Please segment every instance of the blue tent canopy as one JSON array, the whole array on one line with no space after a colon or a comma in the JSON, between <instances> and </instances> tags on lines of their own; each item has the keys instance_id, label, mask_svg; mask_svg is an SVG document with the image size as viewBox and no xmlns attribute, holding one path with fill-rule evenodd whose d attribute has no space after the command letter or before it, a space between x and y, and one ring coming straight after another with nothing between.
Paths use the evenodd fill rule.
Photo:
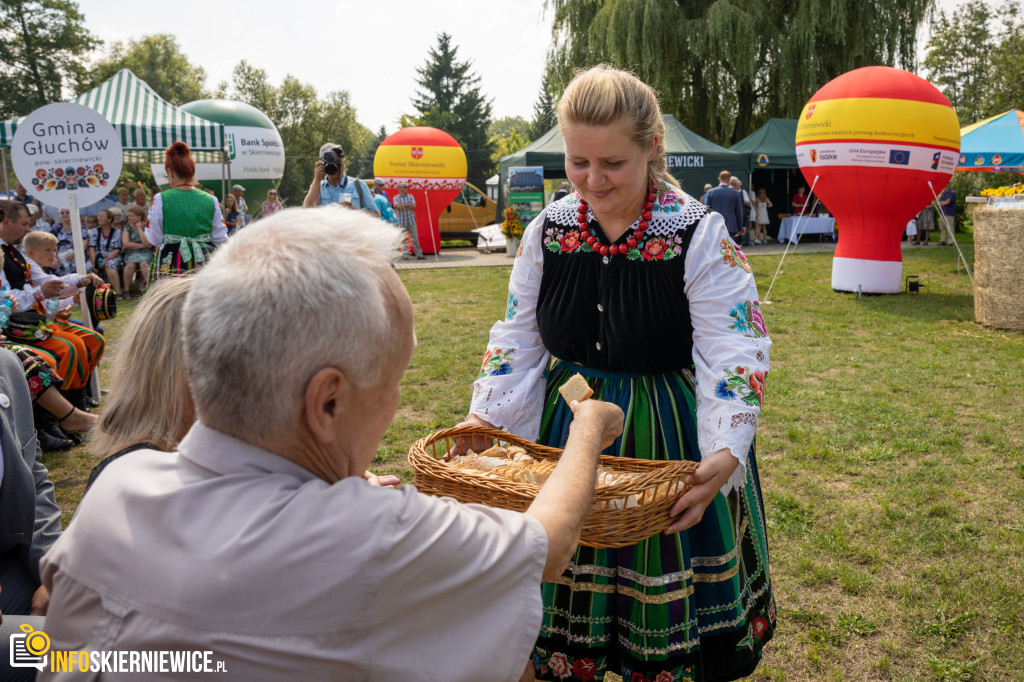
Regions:
<instances>
[{"instance_id":1,"label":"blue tent canopy","mask_svg":"<svg viewBox=\"0 0 1024 682\"><path fill-rule=\"evenodd\" d=\"M1014 109L1004 113L972 124L961 129L961 151L957 171L976 171L1024 173L1024 111Z\"/></svg>"}]
</instances>

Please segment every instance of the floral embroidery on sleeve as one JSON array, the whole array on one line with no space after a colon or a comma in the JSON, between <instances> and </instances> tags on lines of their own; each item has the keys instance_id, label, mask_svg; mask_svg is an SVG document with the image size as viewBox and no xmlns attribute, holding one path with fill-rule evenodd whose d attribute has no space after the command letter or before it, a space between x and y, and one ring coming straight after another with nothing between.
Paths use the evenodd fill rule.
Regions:
<instances>
[{"instance_id":1,"label":"floral embroidery on sleeve","mask_svg":"<svg viewBox=\"0 0 1024 682\"><path fill-rule=\"evenodd\" d=\"M736 248L735 244L730 239L722 238L720 246L720 251L723 256L723 261L731 267L741 267L748 272L752 272L744 254Z\"/></svg>"},{"instance_id":2,"label":"floral embroidery on sleeve","mask_svg":"<svg viewBox=\"0 0 1024 682\"><path fill-rule=\"evenodd\" d=\"M489 348L485 354L480 372L477 378L480 379L489 376L500 376L507 375L512 373L512 363L511 356L516 352L514 348L503 350L499 348Z\"/></svg>"},{"instance_id":3,"label":"floral embroidery on sleeve","mask_svg":"<svg viewBox=\"0 0 1024 682\"><path fill-rule=\"evenodd\" d=\"M747 301L738 304L730 310L729 315L735 320L728 329L734 329L746 337L753 338L762 338L768 335L763 315L758 301Z\"/></svg>"},{"instance_id":4,"label":"floral embroidery on sleeve","mask_svg":"<svg viewBox=\"0 0 1024 682\"><path fill-rule=\"evenodd\" d=\"M510 292L508 297L508 301L505 321L508 322L512 321L515 317L519 303L518 299Z\"/></svg>"},{"instance_id":5,"label":"floral embroidery on sleeve","mask_svg":"<svg viewBox=\"0 0 1024 682\"><path fill-rule=\"evenodd\" d=\"M764 390L765 372L759 371L750 372L746 367L737 367L733 370L725 369L725 375L715 385L715 397L724 400L734 400L739 399L746 404L759 407L763 399Z\"/></svg>"}]
</instances>

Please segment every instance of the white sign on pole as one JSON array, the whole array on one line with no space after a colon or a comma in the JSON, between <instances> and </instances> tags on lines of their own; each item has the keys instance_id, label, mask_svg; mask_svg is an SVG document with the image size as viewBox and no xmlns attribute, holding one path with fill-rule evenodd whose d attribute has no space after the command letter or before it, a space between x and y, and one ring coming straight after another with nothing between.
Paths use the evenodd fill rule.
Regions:
<instances>
[{"instance_id":1,"label":"white sign on pole","mask_svg":"<svg viewBox=\"0 0 1024 682\"><path fill-rule=\"evenodd\" d=\"M70 208L69 198L73 192L78 206L89 206L110 192L120 175L123 162L121 139L115 127L95 110L80 104L70 102L49 104L33 111L18 125L11 143L12 165L18 180L42 203L60 208Z\"/></svg>"},{"instance_id":2,"label":"white sign on pole","mask_svg":"<svg viewBox=\"0 0 1024 682\"><path fill-rule=\"evenodd\" d=\"M85 255L78 207L95 203L109 193L120 175L123 163L123 152L119 134L112 124L95 110L77 103L53 103L35 110L20 123L11 141L12 165L17 178L37 199L46 205L70 209L72 225L64 227L72 232L77 272L81 275L85 273ZM78 291L83 320L88 327L92 327L91 318L87 311L89 303L84 288ZM95 372L91 377L97 397L99 393L98 376Z\"/></svg>"}]
</instances>

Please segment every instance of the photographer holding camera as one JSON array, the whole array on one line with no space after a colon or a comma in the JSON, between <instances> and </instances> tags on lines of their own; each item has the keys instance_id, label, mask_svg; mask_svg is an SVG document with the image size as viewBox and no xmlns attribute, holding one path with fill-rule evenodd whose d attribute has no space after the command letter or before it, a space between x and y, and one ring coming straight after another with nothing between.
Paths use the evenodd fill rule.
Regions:
<instances>
[{"instance_id":1,"label":"photographer holding camera","mask_svg":"<svg viewBox=\"0 0 1024 682\"><path fill-rule=\"evenodd\" d=\"M302 205L307 208L332 204L340 204L349 208L361 209L375 216L379 216L379 212L368 188L362 180L344 174L345 155L342 146L328 143L320 147L319 158L314 167L314 179Z\"/></svg>"}]
</instances>

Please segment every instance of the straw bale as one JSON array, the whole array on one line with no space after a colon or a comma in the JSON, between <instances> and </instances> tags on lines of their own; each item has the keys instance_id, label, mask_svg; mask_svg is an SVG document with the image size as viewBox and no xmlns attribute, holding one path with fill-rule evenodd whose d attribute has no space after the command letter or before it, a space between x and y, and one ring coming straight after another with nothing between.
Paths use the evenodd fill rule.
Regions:
<instances>
[{"instance_id":1,"label":"straw bale","mask_svg":"<svg viewBox=\"0 0 1024 682\"><path fill-rule=\"evenodd\" d=\"M996 208L984 206L978 209L974 217L975 268L974 273L975 321L987 326L1016 331L1024 331L1024 306L1020 306L1020 295L1024 288L1024 208Z\"/></svg>"}]
</instances>

